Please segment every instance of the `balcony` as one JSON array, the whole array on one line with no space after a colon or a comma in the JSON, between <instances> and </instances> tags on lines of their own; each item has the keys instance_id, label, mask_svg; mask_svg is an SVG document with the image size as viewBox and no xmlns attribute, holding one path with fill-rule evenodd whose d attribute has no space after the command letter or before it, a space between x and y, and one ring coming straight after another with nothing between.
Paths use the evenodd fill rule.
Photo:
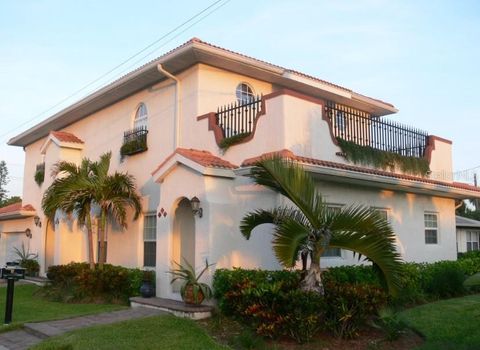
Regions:
<instances>
[{"instance_id":1,"label":"balcony","mask_svg":"<svg viewBox=\"0 0 480 350\"><path fill-rule=\"evenodd\" d=\"M142 127L135 128L124 132L124 139L123 144L120 150L121 156L129 156L146 151L148 149L147 144L147 139L148 131L146 127L142 126Z\"/></svg>"},{"instance_id":2,"label":"balcony","mask_svg":"<svg viewBox=\"0 0 480 350\"><path fill-rule=\"evenodd\" d=\"M325 107L325 113L330 124L333 135L335 138L356 144L356 145L369 147L378 150L397 154L403 156L420 158L424 157L428 138L428 133L424 131L392 121L372 116L368 113L329 101Z\"/></svg>"},{"instance_id":3,"label":"balcony","mask_svg":"<svg viewBox=\"0 0 480 350\"><path fill-rule=\"evenodd\" d=\"M219 146L224 149L234 144L244 141L247 137L251 135L254 130L257 117L261 114L262 110L263 100L262 96L257 96L249 100L240 101L218 108L217 112L215 115L216 125L221 129L223 138L221 141Z\"/></svg>"},{"instance_id":4,"label":"balcony","mask_svg":"<svg viewBox=\"0 0 480 350\"><path fill-rule=\"evenodd\" d=\"M41 186L44 181L45 175L45 163L41 163L36 165L36 170L34 175L34 179L38 186Z\"/></svg>"}]
</instances>

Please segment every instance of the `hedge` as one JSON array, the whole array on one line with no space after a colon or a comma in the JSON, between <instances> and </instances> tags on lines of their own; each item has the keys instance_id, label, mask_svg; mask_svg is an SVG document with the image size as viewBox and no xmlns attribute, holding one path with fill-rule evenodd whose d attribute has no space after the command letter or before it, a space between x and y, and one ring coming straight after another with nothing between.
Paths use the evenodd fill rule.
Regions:
<instances>
[{"instance_id":1,"label":"hedge","mask_svg":"<svg viewBox=\"0 0 480 350\"><path fill-rule=\"evenodd\" d=\"M96 268L91 270L88 263L72 263L65 265L58 265L49 267L47 275L50 281L48 285L43 289L44 294L52 299L67 302L103 302L128 303L129 296L130 297L139 295L139 290L143 280L144 271L137 269L132 269L108 264L104 264L102 269Z\"/></svg>"}]
</instances>

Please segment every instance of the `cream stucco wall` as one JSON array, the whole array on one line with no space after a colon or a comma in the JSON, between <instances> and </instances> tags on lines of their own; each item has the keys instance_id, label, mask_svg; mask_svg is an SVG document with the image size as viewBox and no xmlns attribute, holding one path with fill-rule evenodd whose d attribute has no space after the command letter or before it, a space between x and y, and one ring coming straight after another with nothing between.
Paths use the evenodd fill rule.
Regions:
<instances>
[{"instance_id":1,"label":"cream stucco wall","mask_svg":"<svg viewBox=\"0 0 480 350\"><path fill-rule=\"evenodd\" d=\"M43 223L41 228L31 225L33 235L30 244L39 254L39 261L44 269L46 219L41 213L41 200L43 192L52 182L48 169L59 160L79 162L83 156L95 160L104 152L112 151L111 171L122 171L134 175L143 200L145 213L158 213L163 209L168 216L160 216L157 221L157 294L161 296L178 297L171 289L166 271L170 268L172 253L172 234L175 206L181 198L199 197L205 214L202 218L195 217L195 266L201 266L207 258L218 268L240 266L247 267L280 268L271 250L271 227L265 226L259 228L250 241L246 241L239 233L238 225L246 212L259 208L271 208L282 202L277 195L253 185L244 177L238 176L234 179L203 175L183 165L179 165L160 183L156 183L150 173L174 151L175 85L170 79L134 94L63 129L85 141L82 150L50 144L43 156L40 151L45 142L45 138L25 147L24 204L33 204ZM224 152L218 148L212 131L208 131L208 119L197 120L197 116L216 111L218 107L235 101L235 87L242 82L250 84L256 94L267 95L281 88L272 84L205 65L198 64L181 73L180 130L179 147L206 150L239 166L245 159L269 152L288 149L298 155L347 164L347 160L335 154L341 150L333 143L328 124L322 117L322 105L315 100L283 93L265 100L265 114L258 119L255 136L251 141L234 146ZM389 209L392 225L398 234L400 250L407 261L433 261L443 259L455 259L454 200L319 181L319 187L329 202L340 204L364 203L372 206ZM111 224L108 229L108 262L133 267L143 267L143 219L135 221L129 220L128 229L122 229ZM55 264L87 260L86 234L73 219L58 215L55 239ZM135 112L140 103L144 103L148 111L148 151L121 160L119 152L125 131L132 128ZM438 212L440 218L439 245L424 245L423 215L425 211ZM431 156L434 170L451 171L451 145L437 141ZM39 187L33 180L36 164L45 161L47 172L44 183ZM322 263L325 267L353 262L351 254L344 252L342 258L323 258Z\"/></svg>"}]
</instances>

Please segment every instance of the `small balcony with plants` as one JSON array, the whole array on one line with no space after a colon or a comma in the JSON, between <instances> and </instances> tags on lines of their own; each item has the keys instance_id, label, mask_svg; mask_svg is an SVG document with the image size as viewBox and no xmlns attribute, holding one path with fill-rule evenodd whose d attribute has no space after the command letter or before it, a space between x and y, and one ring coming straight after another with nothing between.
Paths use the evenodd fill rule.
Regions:
<instances>
[{"instance_id":1,"label":"small balcony with plants","mask_svg":"<svg viewBox=\"0 0 480 350\"><path fill-rule=\"evenodd\" d=\"M222 138L219 143L219 147L224 150L236 144L244 142L247 138L251 136L254 131L257 118L262 112L263 100L262 96L256 96L229 104L218 108L215 114L215 123L221 130L222 134Z\"/></svg>"},{"instance_id":2,"label":"small balcony with plants","mask_svg":"<svg viewBox=\"0 0 480 350\"><path fill-rule=\"evenodd\" d=\"M34 179L38 186L41 186L44 181L45 177L45 164L44 162L36 165L36 169L34 175Z\"/></svg>"},{"instance_id":3,"label":"small balcony with plants","mask_svg":"<svg viewBox=\"0 0 480 350\"><path fill-rule=\"evenodd\" d=\"M402 172L422 176L426 176L430 173L429 164L426 154L429 134L422 130L380 117L373 116L366 112L333 102L329 101L325 104L325 115L330 125L331 133L342 152L338 153L350 162L382 169L401 170Z\"/></svg>"},{"instance_id":4,"label":"small balcony with plants","mask_svg":"<svg viewBox=\"0 0 480 350\"><path fill-rule=\"evenodd\" d=\"M120 150L120 153L122 157L134 155L145 151L148 149L147 144L147 139L148 131L145 126L140 126L124 132L123 144Z\"/></svg>"}]
</instances>

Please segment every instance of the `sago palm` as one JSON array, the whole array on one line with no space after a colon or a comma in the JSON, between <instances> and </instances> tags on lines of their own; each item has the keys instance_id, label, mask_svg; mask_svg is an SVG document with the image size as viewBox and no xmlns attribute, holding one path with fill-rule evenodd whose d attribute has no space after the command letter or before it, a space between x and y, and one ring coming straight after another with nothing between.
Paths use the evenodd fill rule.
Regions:
<instances>
[{"instance_id":1,"label":"sago palm","mask_svg":"<svg viewBox=\"0 0 480 350\"><path fill-rule=\"evenodd\" d=\"M395 293L398 289L402 266L400 256L395 249L395 236L391 226L374 211L367 207L358 205L346 207L338 211L332 211L327 207L312 178L298 163L273 157L258 162L248 175L256 183L264 186L288 198L293 205L288 205L269 210L260 209L249 213L242 220L240 229L245 238L249 239L254 228L262 224L275 224L272 244L276 257L284 267L294 267L300 258L305 262L310 257L310 267L302 282L302 289L323 293L320 265L320 258L325 250L331 248L340 248L355 252L359 258L363 255L377 265L383 274L390 292Z\"/></svg>"}]
</instances>

